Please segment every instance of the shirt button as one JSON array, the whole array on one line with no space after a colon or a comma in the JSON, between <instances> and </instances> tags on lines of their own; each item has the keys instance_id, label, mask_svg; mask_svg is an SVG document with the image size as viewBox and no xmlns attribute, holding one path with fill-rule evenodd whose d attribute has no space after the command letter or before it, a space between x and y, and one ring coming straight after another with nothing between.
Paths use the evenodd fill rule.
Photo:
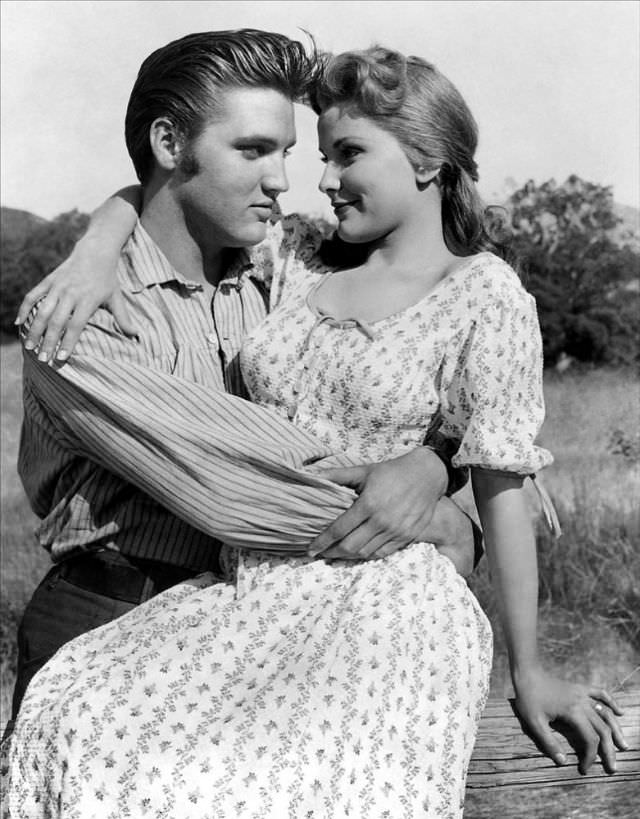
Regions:
<instances>
[{"instance_id":1,"label":"shirt button","mask_svg":"<svg viewBox=\"0 0 640 819\"><path fill-rule=\"evenodd\" d=\"M215 334L212 333L207 335L207 342L211 345L216 345L217 343L217 338Z\"/></svg>"}]
</instances>

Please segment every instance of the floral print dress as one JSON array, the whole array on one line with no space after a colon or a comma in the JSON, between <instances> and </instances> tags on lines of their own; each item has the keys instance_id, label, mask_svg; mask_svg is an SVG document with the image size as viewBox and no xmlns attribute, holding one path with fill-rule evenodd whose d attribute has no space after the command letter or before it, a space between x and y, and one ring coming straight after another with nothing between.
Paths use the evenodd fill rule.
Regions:
<instances>
[{"instance_id":1,"label":"floral print dress","mask_svg":"<svg viewBox=\"0 0 640 819\"><path fill-rule=\"evenodd\" d=\"M225 819L300 819L458 817L462 814L466 770L488 690L492 640L486 616L450 561L424 542L371 562L328 561L228 550L228 583L176 586L116 621L65 645L34 679L23 703L11 747L9 808L13 817ZM314 309L313 291L329 273L313 255L318 241L302 221L284 224L285 237L297 250L270 281L272 312L244 344L242 370L254 401L276 409L332 447L346 450L364 462L397 456L420 444L436 420L442 433L461 441L454 463L529 474L550 462L550 455L533 444L543 416L540 338L533 301L506 263L487 253L465 260L416 305L375 323L337 322Z\"/></svg>"}]
</instances>

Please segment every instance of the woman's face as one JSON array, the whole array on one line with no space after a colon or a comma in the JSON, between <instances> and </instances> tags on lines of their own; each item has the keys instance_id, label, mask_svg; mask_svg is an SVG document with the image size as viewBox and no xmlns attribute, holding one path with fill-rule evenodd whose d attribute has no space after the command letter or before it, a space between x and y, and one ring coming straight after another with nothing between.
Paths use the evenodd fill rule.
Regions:
<instances>
[{"instance_id":1,"label":"woman's face","mask_svg":"<svg viewBox=\"0 0 640 819\"><path fill-rule=\"evenodd\" d=\"M371 242L384 237L400 227L415 220L418 207L418 189L416 183L416 174L401 145L395 137L356 110L334 105L323 112L318 120L319 148L326 166L318 188L330 198L338 223L338 236L344 240L353 243Z\"/></svg>"}]
</instances>

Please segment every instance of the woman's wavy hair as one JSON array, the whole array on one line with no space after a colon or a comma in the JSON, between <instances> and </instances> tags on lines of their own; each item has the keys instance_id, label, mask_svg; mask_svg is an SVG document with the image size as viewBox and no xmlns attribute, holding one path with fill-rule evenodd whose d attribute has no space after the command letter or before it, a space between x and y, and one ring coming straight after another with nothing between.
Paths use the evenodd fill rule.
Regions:
<instances>
[{"instance_id":1,"label":"woman's wavy hair","mask_svg":"<svg viewBox=\"0 0 640 819\"><path fill-rule=\"evenodd\" d=\"M318 70L318 64L315 46L311 37L311 54L307 53L303 44L280 34L250 29L192 33L159 48L146 58L142 64L130 96L125 121L126 144L138 177L143 184L147 181L154 166L149 140L150 125L159 117L168 117L180 135L187 142L197 137L218 112L225 91L236 88L265 88L277 90L293 101L305 99Z\"/></svg>"},{"instance_id":2,"label":"woman's wavy hair","mask_svg":"<svg viewBox=\"0 0 640 819\"><path fill-rule=\"evenodd\" d=\"M438 169L437 183L441 192L444 239L450 251L458 256L468 256L488 249L503 256L508 239L506 222L494 208L485 208L476 189L478 173L474 157L478 140L477 125L466 103L454 85L431 63L414 56L406 56L378 45L365 50L346 52L336 56L324 55L321 68L310 94L311 105L317 114L334 105L353 107L395 137L403 147L409 160L415 168ZM339 240L332 240L337 253L349 252L344 246L338 251ZM326 246L323 255L331 255L331 246Z\"/></svg>"}]
</instances>

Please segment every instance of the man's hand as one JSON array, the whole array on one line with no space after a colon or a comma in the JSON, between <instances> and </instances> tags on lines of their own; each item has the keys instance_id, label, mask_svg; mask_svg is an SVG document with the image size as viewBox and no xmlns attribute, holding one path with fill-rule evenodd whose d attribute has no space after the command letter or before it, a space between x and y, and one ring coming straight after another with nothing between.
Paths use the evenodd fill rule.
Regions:
<instances>
[{"instance_id":1,"label":"man's hand","mask_svg":"<svg viewBox=\"0 0 640 819\"><path fill-rule=\"evenodd\" d=\"M352 487L360 495L350 509L341 515L320 535L310 545L309 554L325 558L358 559L379 559L416 542L432 542L452 559L458 571L465 577L472 570L474 551L473 523L454 503L443 497L447 487L448 478L446 469L440 458L427 448L421 447L397 458L379 463L354 467L323 470L321 474L333 482Z\"/></svg>"}]
</instances>

